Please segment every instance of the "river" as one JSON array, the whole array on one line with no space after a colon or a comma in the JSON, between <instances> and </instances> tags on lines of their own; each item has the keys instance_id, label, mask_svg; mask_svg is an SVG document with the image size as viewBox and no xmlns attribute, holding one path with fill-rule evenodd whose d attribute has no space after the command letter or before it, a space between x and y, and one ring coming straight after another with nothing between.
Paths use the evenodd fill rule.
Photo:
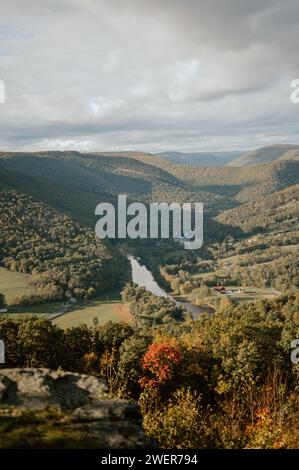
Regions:
<instances>
[{"instance_id":1,"label":"river","mask_svg":"<svg viewBox=\"0 0 299 470\"><path fill-rule=\"evenodd\" d=\"M145 287L148 291L158 296L166 297L171 299L178 305L184 307L187 311L191 313L194 319L207 310L202 307L198 306L186 301L179 301L174 297L168 293L158 285L151 272L145 266L140 263L138 259L132 256L128 255L128 258L131 264L132 270L132 279L134 283L141 287Z\"/></svg>"}]
</instances>

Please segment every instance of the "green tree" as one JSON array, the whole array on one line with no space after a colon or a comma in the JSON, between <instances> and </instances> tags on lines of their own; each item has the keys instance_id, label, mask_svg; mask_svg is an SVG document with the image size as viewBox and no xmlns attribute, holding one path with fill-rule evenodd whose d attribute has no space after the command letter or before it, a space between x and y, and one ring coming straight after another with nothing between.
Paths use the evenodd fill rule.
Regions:
<instances>
[{"instance_id":1,"label":"green tree","mask_svg":"<svg viewBox=\"0 0 299 470\"><path fill-rule=\"evenodd\" d=\"M141 389L139 384L139 380L142 375L142 368L141 359L146 352L148 347L152 340L152 336L136 333L124 341L120 349L120 359L118 365L119 382L121 390L121 393L134 398L138 398Z\"/></svg>"},{"instance_id":2,"label":"green tree","mask_svg":"<svg viewBox=\"0 0 299 470\"><path fill-rule=\"evenodd\" d=\"M64 332L49 321L35 317L32 317L19 322L17 337L18 346L20 350L20 363L26 367L39 367L58 368L63 362L63 357L65 353L64 342Z\"/></svg>"},{"instance_id":3,"label":"green tree","mask_svg":"<svg viewBox=\"0 0 299 470\"><path fill-rule=\"evenodd\" d=\"M6 301L4 294L0 293L0 308L2 308L6 307L7 304Z\"/></svg>"},{"instance_id":4,"label":"green tree","mask_svg":"<svg viewBox=\"0 0 299 470\"><path fill-rule=\"evenodd\" d=\"M64 357L62 363L64 368L68 370L77 371L84 371L84 357L88 354L94 351L94 335L93 330L86 325L82 323L80 326L68 328L65 332L64 340L65 346L65 352Z\"/></svg>"}]
</instances>

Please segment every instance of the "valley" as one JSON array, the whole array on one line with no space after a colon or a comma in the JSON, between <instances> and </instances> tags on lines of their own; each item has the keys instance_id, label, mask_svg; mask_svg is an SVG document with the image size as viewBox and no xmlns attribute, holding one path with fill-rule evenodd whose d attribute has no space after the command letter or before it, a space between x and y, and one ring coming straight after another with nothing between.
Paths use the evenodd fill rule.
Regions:
<instances>
[{"instance_id":1,"label":"valley","mask_svg":"<svg viewBox=\"0 0 299 470\"><path fill-rule=\"evenodd\" d=\"M281 149L259 151L243 160L242 155L232 156L241 160L237 167L224 162L228 155L212 156L214 164L222 158L222 165L198 166L189 154L188 165L170 161L174 157L131 152L105 153L56 152L0 153L0 336L6 347L6 368L46 368L64 370L101 378L107 383L110 396L129 400L138 404L142 414L145 433L156 440L161 447L254 448L267 436L266 447L276 448L298 446L299 434L294 423L298 421L297 370L290 361L290 343L298 334L298 316L299 166L295 149ZM180 239L100 239L95 236L96 206L102 202L112 203L117 210L118 194L126 195L127 203L142 202L148 209L150 202L204 202L204 242L200 250L184 250ZM276 432L272 428L272 422L282 423ZM261 403L268 404L261 416Z\"/></svg>"},{"instance_id":2,"label":"valley","mask_svg":"<svg viewBox=\"0 0 299 470\"><path fill-rule=\"evenodd\" d=\"M293 449L299 449L299 144L298 132L299 76L298 37L299 1L191 0L61 0L1 0L0 69L0 447L2 468L20 460L21 466L63 465L74 470L121 463L136 469L146 464L196 464L202 470L215 464L221 470L245 463L251 467L262 460L266 469L298 462Z\"/></svg>"},{"instance_id":3,"label":"valley","mask_svg":"<svg viewBox=\"0 0 299 470\"><path fill-rule=\"evenodd\" d=\"M298 162L295 146L272 146L237 157L245 162L252 156L250 166L192 166L178 164L157 155L129 152L86 154L71 152L0 153L0 183L2 210L1 223L3 227L0 254L2 266L0 273L0 290L5 296L12 314L24 315L30 313L46 316L61 325L72 326L84 321L89 324L123 318L119 311L123 306L119 292L126 281L132 278L124 250L141 259L165 293L181 297L198 306L192 308L215 308L224 302L237 303L277 297L283 292L298 288L298 269L296 251L298 240ZM111 202L117 208L117 194L126 194L129 203L139 201L147 205L153 202L204 202L204 246L197 252L185 250L172 240L104 241L95 241L93 232L96 221L95 208L99 202ZM104 298L111 288L118 292L115 300L104 302ZM228 293L217 294L213 288L217 285L224 285ZM71 297L78 303L72 305Z\"/></svg>"}]
</instances>

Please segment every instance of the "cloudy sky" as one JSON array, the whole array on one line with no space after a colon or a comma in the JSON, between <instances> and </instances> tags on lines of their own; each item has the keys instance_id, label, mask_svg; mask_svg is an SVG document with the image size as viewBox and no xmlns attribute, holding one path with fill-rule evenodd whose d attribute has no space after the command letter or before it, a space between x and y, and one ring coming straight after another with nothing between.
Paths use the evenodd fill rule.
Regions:
<instances>
[{"instance_id":1,"label":"cloudy sky","mask_svg":"<svg viewBox=\"0 0 299 470\"><path fill-rule=\"evenodd\" d=\"M271 143L298 143L299 106L290 102L290 82L299 76L299 0L42 0L0 0L0 79L4 81L6 89L6 102L0 105L0 150L74 149L79 150L140 150L157 152L167 150L185 151L247 149Z\"/></svg>"}]
</instances>

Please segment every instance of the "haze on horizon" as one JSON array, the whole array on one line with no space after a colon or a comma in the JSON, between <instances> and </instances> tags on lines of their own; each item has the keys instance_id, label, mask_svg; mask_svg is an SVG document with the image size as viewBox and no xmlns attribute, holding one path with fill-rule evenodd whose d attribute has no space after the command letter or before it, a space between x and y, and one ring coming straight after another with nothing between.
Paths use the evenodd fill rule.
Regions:
<instances>
[{"instance_id":1,"label":"haze on horizon","mask_svg":"<svg viewBox=\"0 0 299 470\"><path fill-rule=\"evenodd\" d=\"M169 150L184 151L206 151L248 149L275 143L298 143L299 107L290 102L290 82L299 76L298 34L299 4L296 0L277 1L273 0L185 0L26 0L2 0L0 7L0 79L4 80L6 88L6 104L0 104L0 150L46 150L51 149L89 151L138 150L156 152Z\"/></svg>"}]
</instances>

